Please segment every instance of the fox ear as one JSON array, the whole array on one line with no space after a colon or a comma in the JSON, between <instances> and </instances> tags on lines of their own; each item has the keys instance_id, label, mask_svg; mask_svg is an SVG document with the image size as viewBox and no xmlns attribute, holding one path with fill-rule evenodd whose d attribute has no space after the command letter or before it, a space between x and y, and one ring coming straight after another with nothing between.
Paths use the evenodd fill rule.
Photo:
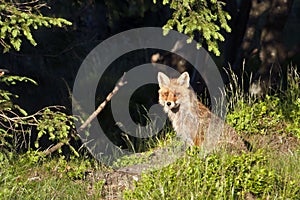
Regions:
<instances>
[{"instance_id":1,"label":"fox ear","mask_svg":"<svg viewBox=\"0 0 300 200\"><path fill-rule=\"evenodd\" d=\"M183 72L177 80L177 82L178 84L187 88L189 87L190 78L188 73L186 72L184 72L184 74Z\"/></svg>"},{"instance_id":2,"label":"fox ear","mask_svg":"<svg viewBox=\"0 0 300 200\"><path fill-rule=\"evenodd\" d=\"M159 86L160 87L165 86L170 84L170 80L168 76L161 72L158 72L158 77L157 75Z\"/></svg>"}]
</instances>

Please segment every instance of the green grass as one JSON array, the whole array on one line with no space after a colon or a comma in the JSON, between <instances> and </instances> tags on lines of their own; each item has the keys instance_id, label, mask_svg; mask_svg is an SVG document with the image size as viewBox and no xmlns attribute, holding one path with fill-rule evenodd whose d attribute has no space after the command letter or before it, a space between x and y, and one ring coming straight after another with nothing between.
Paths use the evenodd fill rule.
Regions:
<instances>
[{"instance_id":1,"label":"green grass","mask_svg":"<svg viewBox=\"0 0 300 200\"><path fill-rule=\"evenodd\" d=\"M100 198L103 184L103 180L92 181L88 179L88 172L91 172L97 169L98 167L92 165L90 159L79 158L68 161L64 158L49 158L37 161L27 154L18 156L0 154L0 199L95 199Z\"/></svg>"},{"instance_id":2,"label":"green grass","mask_svg":"<svg viewBox=\"0 0 300 200\"><path fill-rule=\"evenodd\" d=\"M197 153L188 154L183 158L163 169L144 174L141 181L137 182L135 190L131 190L125 191L124 195L125 199L171 199L169 200L178 199L243 199L248 194L260 199L295 199L300 196L300 190L297 186L300 184L299 175L294 177L289 175L296 175L297 172L288 171L288 165L293 163L300 165L299 161L292 159L283 166L279 167L270 163L273 161L267 158L262 151L249 154L244 154L240 156L224 154L216 154L210 155L203 160ZM297 154L298 159L300 154Z\"/></svg>"},{"instance_id":3,"label":"green grass","mask_svg":"<svg viewBox=\"0 0 300 200\"><path fill-rule=\"evenodd\" d=\"M130 199L242 199L246 197L256 199L300 199L300 113L300 80L298 72L294 69L289 71L287 90L275 95L269 95L260 99L243 94L233 81L231 89L236 88L229 98L229 109L227 117L227 122L243 135L251 136L249 141L254 144L251 152L239 155L233 155L223 152L218 152L205 156L196 148L187 150L181 158L166 166L143 174L139 181L134 183L134 188L124 188L120 190L105 190L103 176L95 177L95 172L105 173L111 170L100 165L94 160L86 156L74 157L67 159L61 156L55 157L42 157L39 152L30 150L26 153L20 155L6 151L0 152L0 199L103 199L107 192ZM115 166L120 167L146 162L155 150L151 150L142 154L122 158L116 161ZM164 137L151 140L147 147L152 148L156 142L156 148L162 148L174 142L174 131L164 135ZM264 145L254 145L260 142Z\"/></svg>"}]
</instances>

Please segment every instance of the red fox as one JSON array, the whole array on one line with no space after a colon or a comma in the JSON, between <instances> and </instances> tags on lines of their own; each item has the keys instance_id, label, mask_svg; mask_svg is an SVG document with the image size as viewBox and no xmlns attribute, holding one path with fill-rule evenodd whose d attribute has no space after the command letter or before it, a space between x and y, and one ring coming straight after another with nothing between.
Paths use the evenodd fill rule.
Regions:
<instances>
[{"instance_id":1,"label":"red fox","mask_svg":"<svg viewBox=\"0 0 300 200\"><path fill-rule=\"evenodd\" d=\"M159 71L158 75L159 91L159 102L163 107L164 110L167 114L177 135L183 139L188 145L202 147L206 139L217 141L206 141L206 143L212 145L208 148L215 148L216 145L226 146L229 144L238 150L247 151L246 145L233 128L223 122L220 118L216 117L213 113L198 100L196 94L190 87L190 78L187 72L182 73L179 78L171 79L163 73ZM218 127L214 127L214 131L208 131L208 129L213 117L213 125L222 125L222 129L217 134L212 132L218 132ZM205 135L210 134L212 135Z\"/></svg>"}]
</instances>

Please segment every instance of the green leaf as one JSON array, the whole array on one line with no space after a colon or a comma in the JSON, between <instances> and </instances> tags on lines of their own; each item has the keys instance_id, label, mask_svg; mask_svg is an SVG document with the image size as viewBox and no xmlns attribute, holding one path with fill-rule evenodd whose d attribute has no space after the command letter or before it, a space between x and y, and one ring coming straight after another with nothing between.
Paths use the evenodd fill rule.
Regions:
<instances>
[{"instance_id":1,"label":"green leaf","mask_svg":"<svg viewBox=\"0 0 300 200\"><path fill-rule=\"evenodd\" d=\"M39 144L38 141L35 141L34 144L35 148L39 148Z\"/></svg>"},{"instance_id":2,"label":"green leaf","mask_svg":"<svg viewBox=\"0 0 300 200\"><path fill-rule=\"evenodd\" d=\"M4 35L5 35L7 30L8 26L3 26L1 29L1 34Z\"/></svg>"},{"instance_id":3,"label":"green leaf","mask_svg":"<svg viewBox=\"0 0 300 200\"><path fill-rule=\"evenodd\" d=\"M197 49L199 49L203 46L202 45L201 43L197 43L196 46Z\"/></svg>"},{"instance_id":4,"label":"green leaf","mask_svg":"<svg viewBox=\"0 0 300 200\"><path fill-rule=\"evenodd\" d=\"M20 49L21 43L21 39L17 38L19 39L12 38L11 37L10 42L15 49L15 50L19 51ZM14 83L12 82L12 84L16 84Z\"/></svg>"},{"instance_id":5,"label":"green leaf","mask_svg":"<svg viewBox=\"0 0 300 200\"><path fill-rule=\"evenodd\" d=\"M163 5L165 5L169 3L169 0L163 0Z\"/></svg>"},{"instance_id":6,"label":"green leaf","mask_svg":"<svg viewBox=\"0 0 300 200\"><path fill-rule=\"evenodd\" d=\"M193 36L192 36L188 38L186 42L189 43L191 43L193 40Z\"/></svg>"},{"instance_id":7,"label":"green leaf","mask_svg":"<svg viewBox=\"0 0 300 200\"><path fill-rule=\"evenodd\" d=\"M28 114L24 109L20 108L18 109L21 113L22 114L25 116L29 115Z\"/></svg>"},{"instance_id":8,"label":"green leaf","mask_svg":"<svg viewBox=\"0 0 300 200\"><path fill-rule=\"evenodd\" d=\"M12 35L14 38L17 37L20 31L17 29L13 29L12 34Z\"/></svg>"},{"instance_id":9,"label":"green leaf","mask_svg":"<svg viewBox=\"0 0 300 200\"><path fill-rule=\"evenodd\" d=\"M169 33L170 29L164 28L163 29L163 35L165 36Z\"/></svg>"}]
</instances>

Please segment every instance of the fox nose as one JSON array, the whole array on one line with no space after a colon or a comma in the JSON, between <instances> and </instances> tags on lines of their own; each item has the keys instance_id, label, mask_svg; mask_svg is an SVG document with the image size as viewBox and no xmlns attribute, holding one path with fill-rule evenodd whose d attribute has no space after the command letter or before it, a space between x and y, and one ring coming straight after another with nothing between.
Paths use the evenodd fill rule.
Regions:
<instances>
[{"instance_id":1,"label":"fox nose","mask_svg":"<svg viewBox=\"0 0 300 200\"><path fill-rule=\"evenodd\" d=\"M167 102L167 106L170 106L171 104L171 102Z\"/></svg>"}]
</instances>

